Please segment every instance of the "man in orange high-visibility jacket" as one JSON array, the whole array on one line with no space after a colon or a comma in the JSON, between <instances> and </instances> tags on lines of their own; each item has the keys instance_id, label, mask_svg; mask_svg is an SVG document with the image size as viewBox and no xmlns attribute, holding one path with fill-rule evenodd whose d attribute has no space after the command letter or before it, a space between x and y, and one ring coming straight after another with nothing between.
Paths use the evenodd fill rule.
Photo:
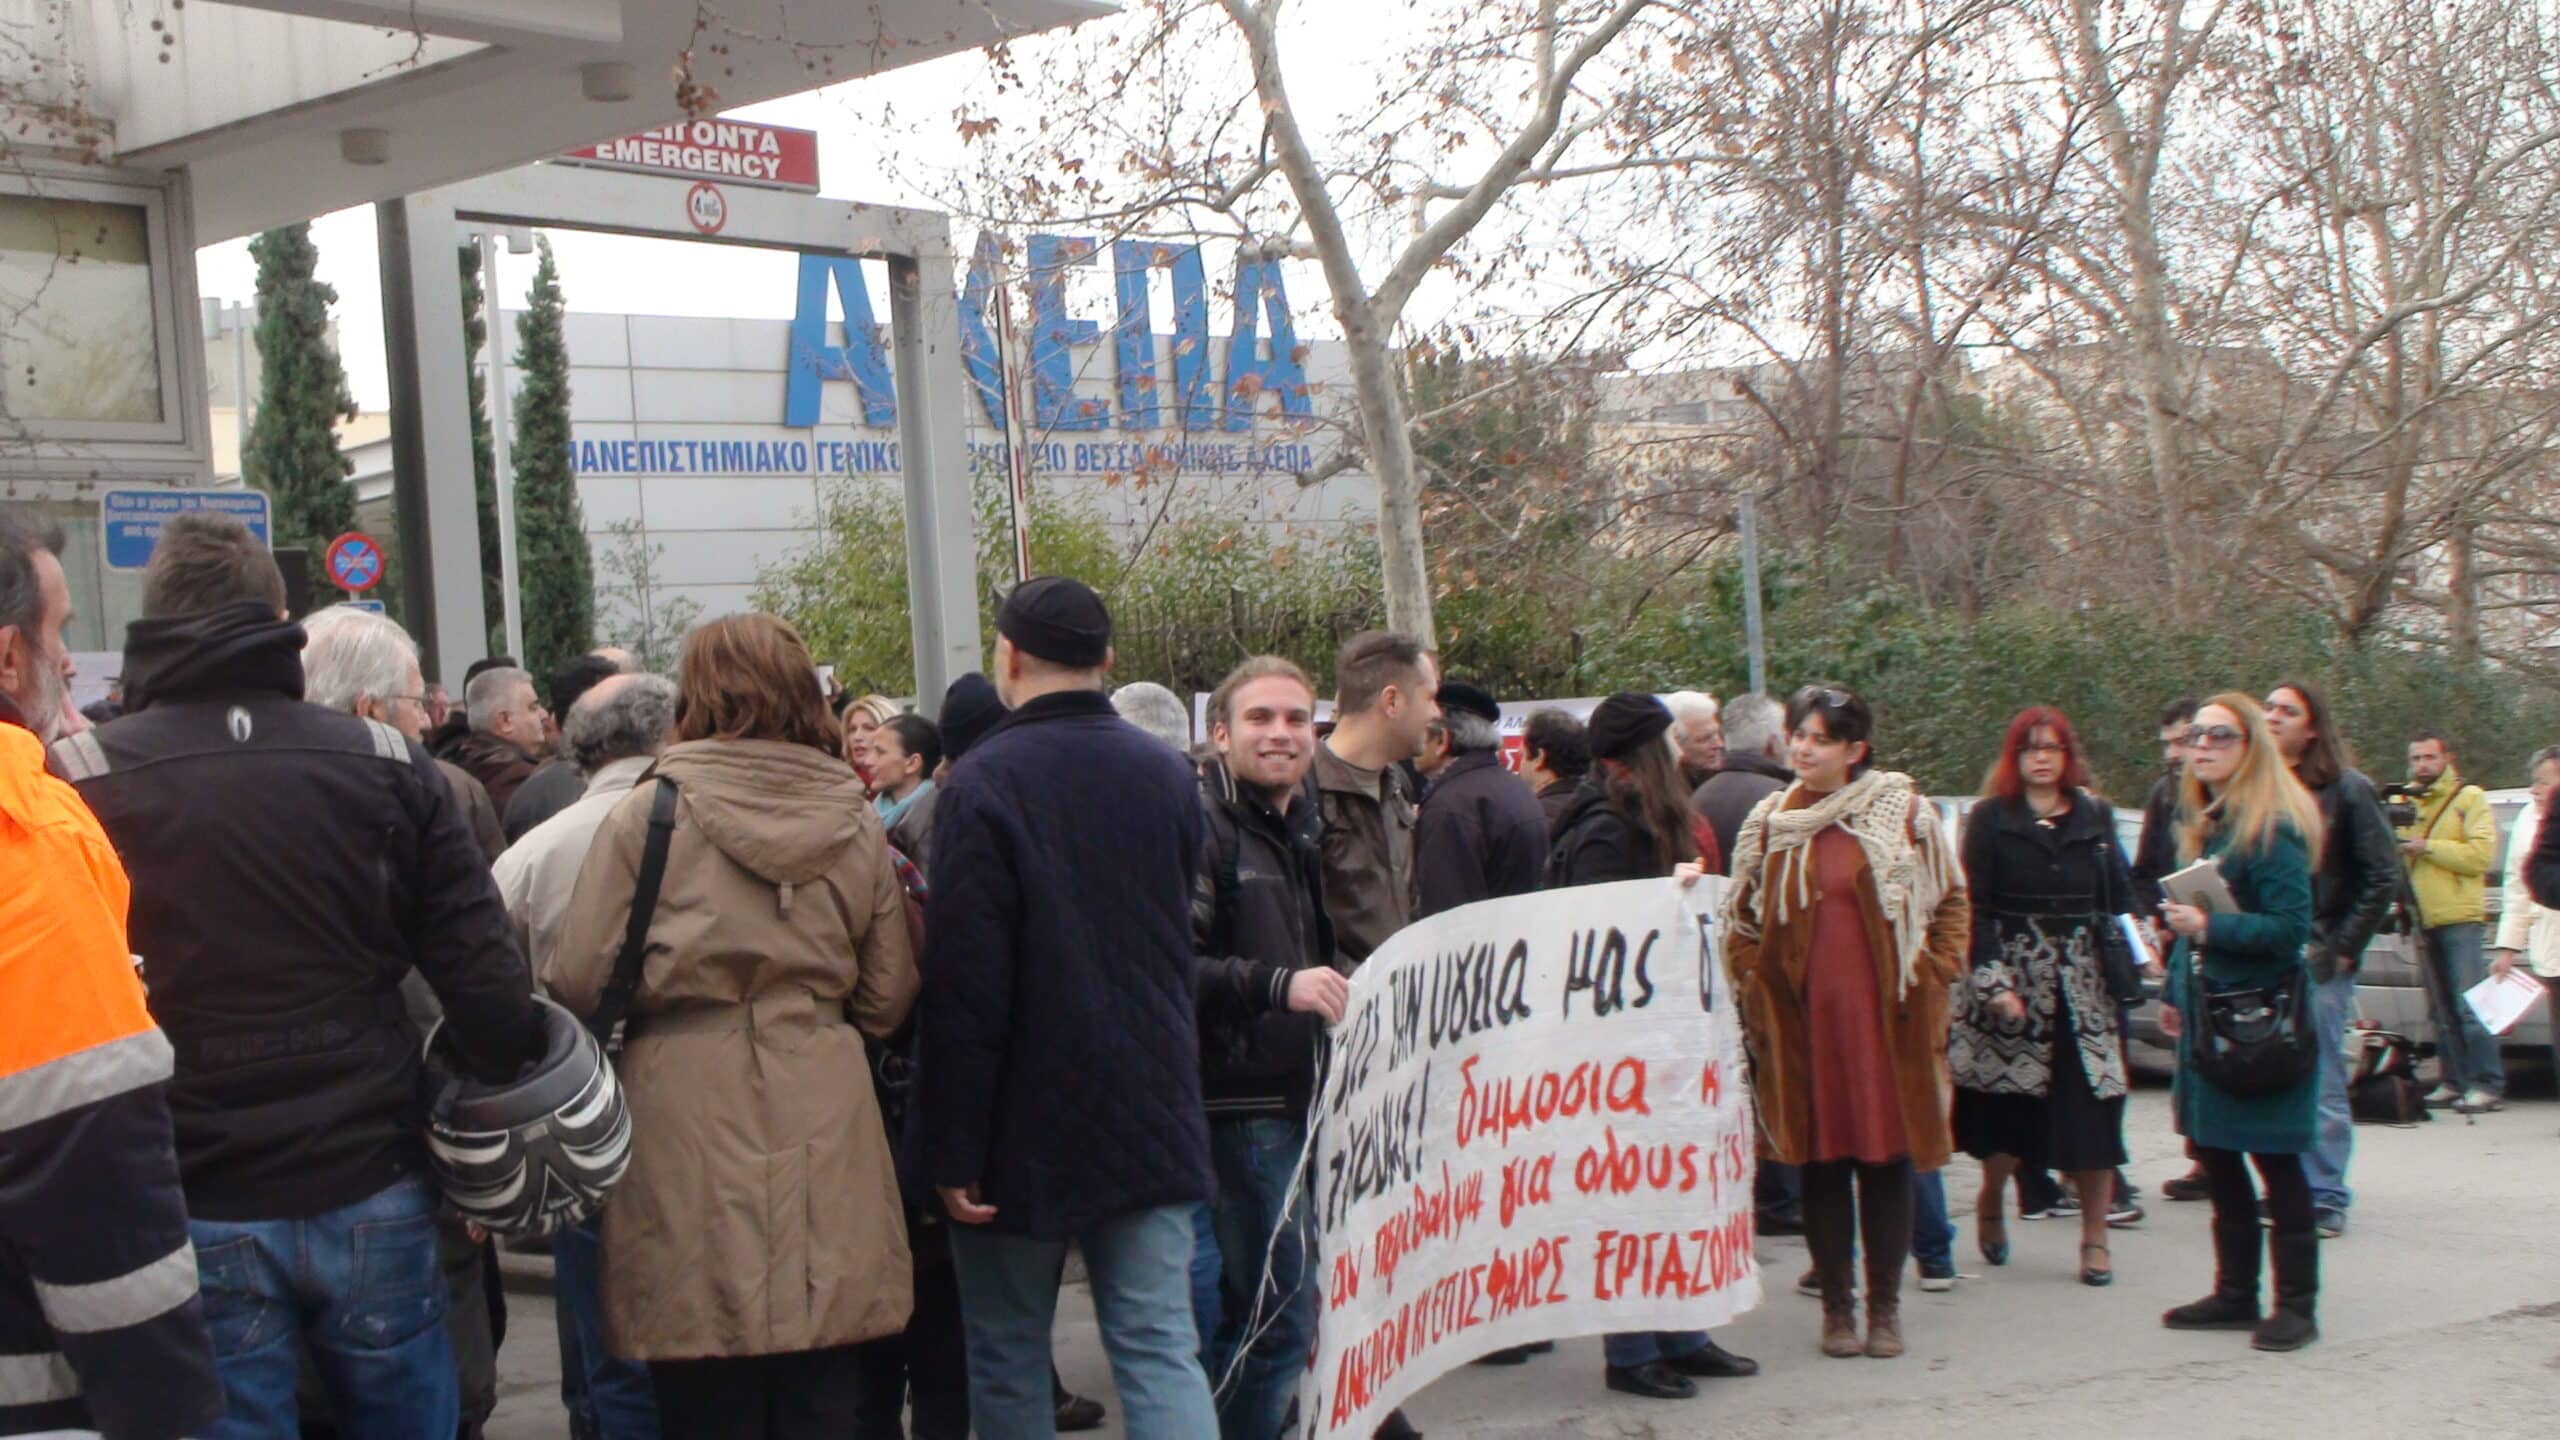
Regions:
<instances>
[{"instance_id":1,"label":"man in orange high-visibility jacket","mask_svg":"<svg viewBox=\"0 0 2560 1440\"><path fill-rule=\"evenodd\" d=\"M114 1440L158 1440L198 1432L224 1412L201 1302L163 1085L172 1071L172 1048L150 1017L126 941L127 878L101 827L69 785L45 772L44 743L67 712L61 626L70 611L57 535L0 510L0 1130L0 1435L92 1430Z\"/></svg>"}]
</instances>

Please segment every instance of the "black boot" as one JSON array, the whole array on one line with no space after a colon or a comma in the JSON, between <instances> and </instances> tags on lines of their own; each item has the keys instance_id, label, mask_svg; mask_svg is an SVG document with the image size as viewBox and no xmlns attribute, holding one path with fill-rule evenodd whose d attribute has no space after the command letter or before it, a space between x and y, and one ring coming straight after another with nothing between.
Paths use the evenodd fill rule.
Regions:
<instances>
[{"instance_id":1,"label":"black boot","mask_svg":"<svg viewBox=\"0 0 2560 1440\"><path fill-rule=\"evenodd\" d=\"M2296 1351L2319 1337L2315 1314L2319 1283L2319 1238L2316 1230L2295 1233L2280 1233L2269 1237L2275 1280L2275 1304L2270 1314L2256 1329L2253 1346L2261 1351L2283 1352Z\"/></svg>"},{"instance_id":2,"label":"black boot","mask_svg":"<svg viewBox=\"0 0 2560 1440\"><path fill-rule=\"evenodd\" d=\"M2217 1330L2254 1329L2260 1323L2259 1286L2264 1238L2253 1215L2216 1215L2212 1224L2218 1272L2214 1292L2206 1298L2165 1312L2162 1322L2167 1328L2185 1330Z\"/></svg>"}]
</instances>

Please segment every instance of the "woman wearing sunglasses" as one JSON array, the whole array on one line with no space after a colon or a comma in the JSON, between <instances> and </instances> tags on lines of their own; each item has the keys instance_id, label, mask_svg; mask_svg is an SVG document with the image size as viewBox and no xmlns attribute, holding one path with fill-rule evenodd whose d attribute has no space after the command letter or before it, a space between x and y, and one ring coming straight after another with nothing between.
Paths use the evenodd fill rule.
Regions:
<instances>
[{"instance_id":1,"label":"woman wearing sunglasses","mask_svg":"<svg viewBox=\"0 0 2560 1440\"><path fill-rule=\"evenodd\" d=\"M1802 1166L1805 1227L1823 1300L1822 1350L1827 1356L1893 1358L1904 1353L1897 1300L1911 1247L1915 1171L1942 1167L1950 1150L1945 1103L1948 989L1966 952L1971 919L1963 878L1935 815L1906 776L1873 769L1871 709L1840 687L1814 686L1797 693L1787 712L1794 785L1758 805L1739 832L1727 896L1727 956L1752 1054L1766 1159ZM1867 1261L1868 1327L1862 1342L1854 1308L1853 1256L1862 1231Z\"/></svg>"},{"instance_id":2,"label":"woman wearing sunglasses","mask_svg":"<svg viewBox=\"0 0 2560 1440\"><path fill-rule=\"evenodd\" d=\"M2126 1159L2122 1136L2127 1076L2102 954L2116 916L2132 908L2132 884L2109 807L2088 790L2088 771L2067 717L2051 707L2032 707L2016 715L1965 828L1963 855L1973 914L1971 978L1951 1035L1950 1064L1956 1085L1952 1125L1957 1146L1984 1163L1977 1213L1982 1254L1991 1265L2005 1265L2009 1251L2001 1197L2018 1168L2070 1171L2079 1179L2082 1226L2080 1280L2091 1287L2112 1283L2108 1222L2113 1173Z\"/></svg>"},{"instance_id":3,"label":"woman wearing sunglasses","mask_svg":"<svg viewBox=\"0 0 2560 1440\"><path fill-rule=\"evenodd\" d=\"M2209 992L2278 983L2302 967L2312 921L2311 877L2324 839L2318 804L2285 763L2256 700L2229 692L2203 706L2187 736L2190 755L2180 800L2178 841L2181 861L2214 858L2238 912L2213 914L2171 901L2162 906L2165 923L2178 937L2170 961L2162 1025L2179 1039L2180 1065L2173 1094L2178 1130L2193 1142L2211 1187L2217 1279L2211 1296L2166 1312L2162 1323L2172 1329L2253 1330L2256 1349L2293 1351L2317 1338L2318 1243L2303 1157L2315 1143L2316 1071L2284 1091L2243 1096L2222 1088L2200 1075L2194 1059L2201 1000ZM2276 1308L2262 1316L2259 1304L2262 1243L2274 1258ZM2251 1164L2264 1181L2274 1231L2262 1242Z\"/></svg>"}]
</instances>

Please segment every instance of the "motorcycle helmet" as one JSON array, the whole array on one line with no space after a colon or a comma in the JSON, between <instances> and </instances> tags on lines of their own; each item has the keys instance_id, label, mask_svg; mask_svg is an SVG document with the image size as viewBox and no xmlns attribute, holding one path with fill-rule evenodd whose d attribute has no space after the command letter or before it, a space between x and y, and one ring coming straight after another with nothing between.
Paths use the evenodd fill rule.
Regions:
<instances>
[{"instance_id":1,"label":"motorcycle helmet","mask_svg":"<svg viewBox=\"0 0 2560 1440\"><path fill-rule=\"evenodd\" d=\"M431 1163L444 1195L461 1216L498 1235L542 1236L593 1215L628 1165L630 1114L601 1044L573 1015L547 999L537 999L543 1017L543 1057L528 1072L503 1085L485 1085L473 1079L443 1051L449 1046L441 1021L426 1040L426 1063L443 1077L427 1126Z\"/></svg>"}]
</instances>

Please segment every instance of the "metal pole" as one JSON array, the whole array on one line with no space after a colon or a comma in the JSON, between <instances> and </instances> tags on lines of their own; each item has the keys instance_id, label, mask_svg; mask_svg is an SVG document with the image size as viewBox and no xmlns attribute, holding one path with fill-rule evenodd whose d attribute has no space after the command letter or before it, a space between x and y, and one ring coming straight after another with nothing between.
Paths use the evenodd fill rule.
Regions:
<instances>
[{"instance_id":1,"label":"metal pole","mask_svg":"<svg viewBox=\"0 0 2560 1440\"><path fill-rule=\"evenodd\" d=\"M998 361L1003 390L1008 468L1010 518L1014 533L1017 584L1028 580L1032 575L1027 513L1030 482L1030 459L1027 430L1022 410L1025 375L1016 368L1009 271L998 254L993 282L998 308Z\"/></svg>"},{"instance_id":2,"label":"metal pole","mask_svg":"<svg viewBox=\"0 0 2560 1440\"><path fill-rule=\"evenodd\" d=\"M240 446L245 451L249 429L253 419L253 404L246 367L249 341L248 326L254 323L255 306L235 303L229 306L235 343L235 408Z\"/></svg>"},{"instance_id":3,"label":"metal pole","mask_svg":"<svg viewBox=\"0 0 2560 1440\"><path fill-rule=\"evenodd\" d=\"M451 204L427 194L377 203L383 305L405 623L420 643L423 673L459 693L466 667L486 653L467 390L470 355L464 344L457 248L462 239Z\"/></svg>"},{"instance_id":4,"label":"metal pole","mask_svg":"<svg viewBox=\"0 0 2560 1440\"><path fill-rule=\"evenodd\" d=\"M1744 612L1750 689L1755 693L1767 695L1765 641L1762 616L1760 566L1755 494L1747 493L1740 499L1739 526L1742 549Z\"/></svg>"},{"instance_id":5,"label":"metal pole","mask_svg":"<svg viewBox=\"0 0 2560 1440\"><path fill-rule=\"evenodd\" d=\"M935 718L950 681L982 666L973 518L973 466L962 418L971 393L961 359L953 261L946 238L937 238L909 256L889 258L891 319L905 504L905 537L918 710Z\"/></svg>"},{"instance_id":6,"label":"metal pole","mask_svg":"<svg viewBox=\"0 0 2560 1440\"><path fill-rule=\"evenodd\" d=\"M505 376L505 327L498 280L499 237L494 231L482 233L476 241L483 272L495 502L499 532L502 600L506 651L521 663L526 660L520 599L515 491L510 452L511 398Z\"/></svg>"}]
</instances>

